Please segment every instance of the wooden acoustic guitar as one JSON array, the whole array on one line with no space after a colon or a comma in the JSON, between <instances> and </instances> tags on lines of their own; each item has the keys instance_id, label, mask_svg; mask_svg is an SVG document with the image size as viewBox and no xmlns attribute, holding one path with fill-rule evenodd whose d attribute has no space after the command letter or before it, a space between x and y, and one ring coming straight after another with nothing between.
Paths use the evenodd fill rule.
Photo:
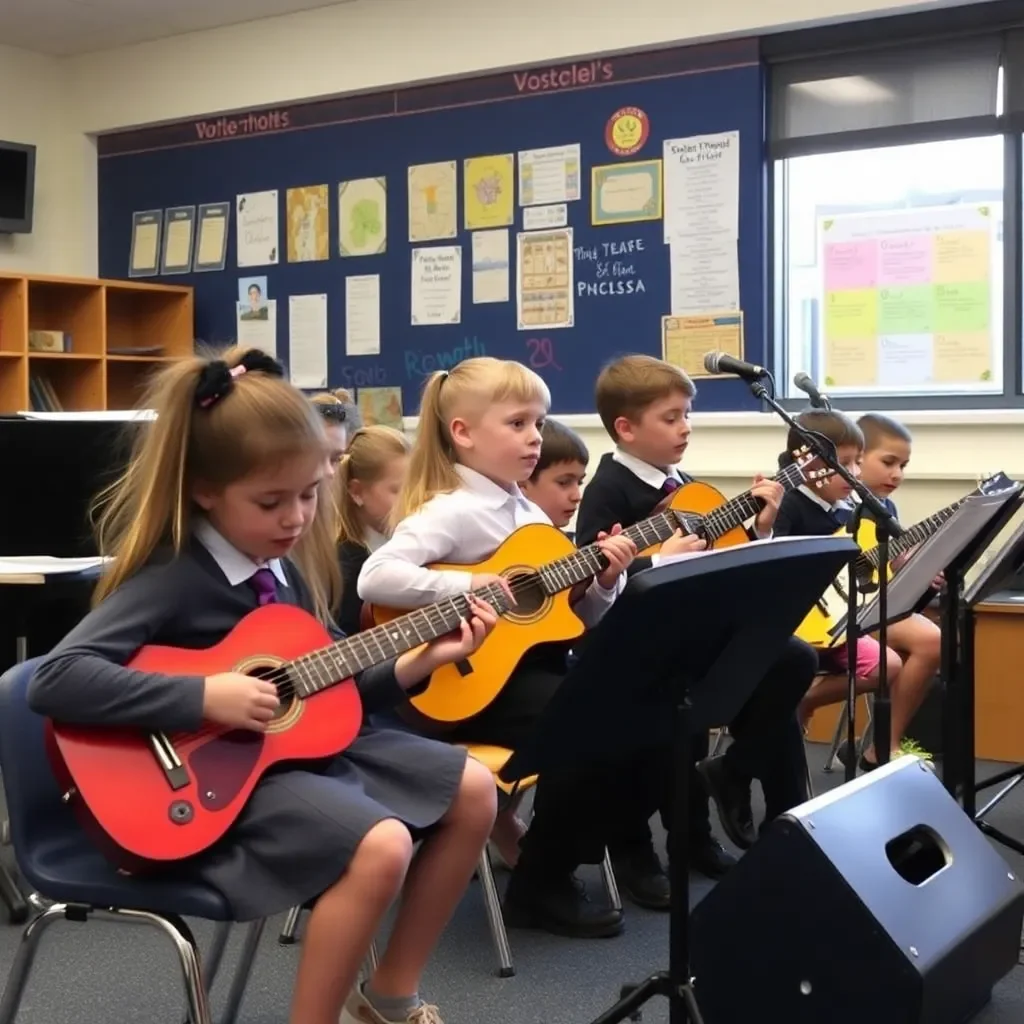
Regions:
<instances>
[{"instance_id":1,"label":"wooden acoustic guitar","mask_svg":"<svg viewBox=\"0 0 1024 1024\"><path fill-rule=\"evenodd\" d=\"M363 721L361 702L352 675L458 629L468 612L468 595L461 595L402 616L384 625L336 642L314 617L294 606L272 603L250 613L219 643L203 651L146 645L128 663L128 667L147 672L207 676L232 671L264 678L276 683L281 707L264 734L208 724L194 733L148 733L137 729L78 726L51 721L47 729L50 758L65 795L94 841L116 865L135 871L158 862L178 861L201 853L223 837L241 813L249 796L268 769L284 762L313 760L337 755L353 741ZM508 610L508 596L499 585L493 584L476 592L499 612Z\"/></svg>"},{"instance_id":2,"label":"wooden acoustic guitar","mask_svg":"<svg viewBox=\"0 0 1024 1024\"><path fill-rule=\"evenodd\" d=\"M889 541L889 562L887 577L891 579L897 570L893 565L905 565L913 550L930 537L972 496L996 494L1016 487L1016 483L1003 473L999 472L986 477L975 490L911 526ZM843 621L849 610L849 568L848 564L836 577L799 627L797 635L815 647L832 647L845 642L845 631L836 631L836 624ZM881 554L878 544L875 522L862 516L856 532L856 540L861 551L854 561L857 589L858 609L863 609L878 592ZM848 536L849 532L845 526L836 531L836 536Z\"/></svg>"},{"instance_id":3,"label":"wooden acoustic guitar","mask_svg":"<svg viewBox=\"0 0 1024 1024\"><path fill-rule=\"evenodd\" d=\"M701 481L691 481L680 486L668 496L658 509L671 510L683 518L689 532L697 534L707 540L709 548L720 549L747 543L750 539L745 524L756 517L763 508L763 502L748 490L728 500L716 487ZM779 471L772 479L781 484L785 492L806 483L816 488L833 473L825 468L809 474L806 468L817 457L805 446L792 452L793 462ZM657 553L661 545L660 541L640 551L639 555L648 556Z\"/></svg>"},{"instance_id":4,"label":"wooden acoustic guitar","mask_svg":"<svg viewBox=\"0 0 1024 1024\"><path fill-rule=\"evenodd\" d=\"M503 613L494 630L474 655L459 664L442 666L433 673L426 688L410 699L418 727L442 730L482 712L500 693L525 653L538 644L569 641L580 636L585 628L570 606L569 592L575 585L593 580L607 564L596 543L577 549L563 532L548 524L530 524L515 531L490 558L474 565L431 563L430 569L498 575L507 581L516 598L516 606ZM702 536L713 544L760 510L760 502L743 494L704 515L668 507L622 531L641 550L655 550L678 530ZM794 487L805 481L819 483L831 474L831 470L805 471L815 456L802 449L776 478L786 487ZM369 620L382 625L403 614L403 610L379 606L365 606Z\"/></svg>"}]
</instances>

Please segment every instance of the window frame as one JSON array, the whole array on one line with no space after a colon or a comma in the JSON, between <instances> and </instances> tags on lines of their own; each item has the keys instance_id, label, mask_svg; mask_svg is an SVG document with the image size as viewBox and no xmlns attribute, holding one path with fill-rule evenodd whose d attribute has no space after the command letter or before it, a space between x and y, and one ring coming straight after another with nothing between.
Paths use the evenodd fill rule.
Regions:
<instances>
[{"instance_id":1,"label":"window frame","mask_svg":"<svg viewBox=\"0 0 1024 1024\"><path fill-rule=\"evenodd\" d=\"M764 39L761 53L767 64L766 104L771 103L773 66L832 54L886 50L899 43L934 43L968 32L1002 37L1004 113L777 140L768 133L766 143L767 329L772 332L767 349L779 387L776 398L790 412L807 406L807 398L785 396L792 374L809 368L790 366L788 339L788 292L789 237L785 187L786 161L801 156L846 152L997 135L1003 136L1003 359L1001 392L928 395L843 395L838 401L848 411L1024 409L1024 201L1024 25L1018 4L989 3L918 15L905 15L848 26L807 30ZM877 45L879 26L884 24L885 46ZM766 126L772 123L767 109Z\"/></svg>"}]
</instances>

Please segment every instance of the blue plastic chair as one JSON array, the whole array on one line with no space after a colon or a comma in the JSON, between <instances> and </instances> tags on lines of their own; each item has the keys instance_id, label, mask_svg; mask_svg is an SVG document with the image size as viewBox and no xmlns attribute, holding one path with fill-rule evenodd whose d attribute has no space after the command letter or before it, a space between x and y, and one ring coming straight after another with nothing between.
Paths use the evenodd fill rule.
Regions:
<instances>
[{"instance_id":1,"label":"blue plastic chair","mask_svg":"<svg viewBox=\"0 0 1024 1024\"><path fill-rule=\"evenodd\" d=\"M44 899L55 902L26 925L0 1004L0 1024L14 1024L42 934L58 919L81 923L90 919L150 925L172 940L182 971L190 1024L211 1024L207 994L220 966L232 923L231 909L216 889L199 883L166 877L138 878L120 874L93 846L65 802L52 773L45 746L45 720L31 711L27 702L27 686L39 659L20 663L0 677L0 772L4 778L14 853L23 876ZM250 924L229 993L222 1024L234 1024L266 921L260 920ZM205 967L201 965L198 947L184 916L209 920L218 924Z\"/></svg>"}]
</instances>

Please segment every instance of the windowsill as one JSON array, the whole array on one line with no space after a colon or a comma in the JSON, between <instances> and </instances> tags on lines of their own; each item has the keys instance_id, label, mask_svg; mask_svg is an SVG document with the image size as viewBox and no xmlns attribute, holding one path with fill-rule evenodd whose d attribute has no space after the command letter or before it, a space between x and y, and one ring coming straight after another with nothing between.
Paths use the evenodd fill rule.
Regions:
<instances>
[{"instance_id":1,"label":"windowsill","mask_svg":"<svg viewBox=\"0 0 1024 1024\"><path fill-rule=\"evenodd\" d=\"M962 410L918 410L903 412L887 410L886 414L909 427L939 427L986 428L1024 425L1024 409L966 409ZM776 430L784 424L773 412L716 412L706 413L694 412L691 419L701 430L724 429L745 429L768 428ZM597 414L581 414L563 415L553 412L552 417L574 430L603 430L603 426ZM415 431L418 421L418 417L404 417L405 430ZM857 418L861 412L850 414Z\"/></svg>"}]
</instances>

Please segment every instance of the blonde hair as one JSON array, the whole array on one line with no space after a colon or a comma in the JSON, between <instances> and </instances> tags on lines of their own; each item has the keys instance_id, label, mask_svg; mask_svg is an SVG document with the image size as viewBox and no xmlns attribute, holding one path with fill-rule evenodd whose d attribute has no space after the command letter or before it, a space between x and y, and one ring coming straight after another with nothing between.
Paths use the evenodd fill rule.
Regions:
<instances>
[{"instance_id":1,"label":"blonde hair","mask_svg":"<svg viewBox=\"0 0 1024 1024\"><path fill-rule=\"evenodd\" d=\"M174 361L154 377L140 407L155 410L156 419L139 427L129 464L122 476L97 496L93 509L99 552L114 559L95 590L93 603L98 603L142 569L160 548L169 547L178 555L188 544L195 512L191 495L197 480L214 487L227 486L262 468L277 466L297 456L312 455L326 459L328 448L322 421L305 397L280 376L280 366L259 351L231 349L212 358L197 356ZM295 559L311 592L317 615L326 622L340 591L340 572L332 548L332 558L316 563L306 556ZM333 527L330 515L323 515L319 508L302 548L320 548ZM318 495L328 513L331 505L328 485L322 480Z\"/></svg>"},{"instance_id":2,"label":"blonde hair","mask_svg":"<svg viewBox=\"0 0 1024 1024\"><path fill-rule=\"evenodd\" d=\"M449 430L449 423L459 415L482 413L490 404L509 401L538 401L548 408L550 404L550 393L546 384L534 371L517 362L489 357L477 357L460 362L451 371L437 371L426 381L421 401L417 434L412 450L409 471L391 518L395 524L418 510L436 495L457 490L461 482L455 470L456 455Z\"/></svg>"},{"instance_id":3,"label":"blonde hair","mask_svg":"<svg viewBox=\"0 0 1024 1024\"><path fill-rule=\"evenodd\" d=\"M620 441L614 425L617 418L624 417L632 422L638 422L651 404L675 394L681 394L688 398L695 397L696 389L690 377L681 369L660 359L647 355L637 354L622 357L606 365L599 375L595 387L595 406L606 430L614 442Z\"/></svg>"},{"instance_id":4,"label":"blonde hair","mask_svg":"<svg viewBox=\"0 0 1024 1024\"><path fill-rule=\"evenodd\" d=\"M350 483L355 480L369 485L380 479L390 462L409 453L411 445L405 435L396 429L383 425L372 425L360 429L353 435L346 453L338 467L336 497L337 543L352 541L358 544L364 544L364 528L359 516L358 508L350 492Z\"/></svg>"}]
</instances>

